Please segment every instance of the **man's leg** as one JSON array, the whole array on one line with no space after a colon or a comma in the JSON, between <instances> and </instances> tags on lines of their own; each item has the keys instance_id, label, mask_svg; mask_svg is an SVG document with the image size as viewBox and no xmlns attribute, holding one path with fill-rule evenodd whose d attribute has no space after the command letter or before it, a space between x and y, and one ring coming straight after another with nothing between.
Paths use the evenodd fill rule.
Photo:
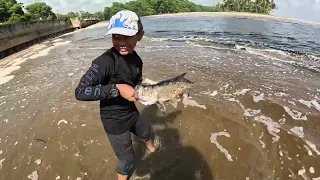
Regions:
<instances>
[{"instance_id":1,"label":"man's leg","mask_svg":"<svg viewBox=\"0 0 320 180\"><path fill-rule=\"evenodd\" d=\"M150 152L154 152L158 149L157 148L156 146L155 148L154 139L152 139L152 130L150 126L143 120L139 117L138 118L136 122L131 129L132 132L141 140L145 143Z\"/></svg>"},{"instance_id":2,"label":"man's leg","mask_svg":"<svg viewBox=\"0 0 320 180\"><path fill-rule=\"evenodd\" d=\"M111 145L118 159L117 169L118 175L118 180L126 180L130 171L133 167L134 163L134 150L132 145L131 134L129 131L126 132L122 134L118 135L107 134Z\"/></svg>"}]
</instances>

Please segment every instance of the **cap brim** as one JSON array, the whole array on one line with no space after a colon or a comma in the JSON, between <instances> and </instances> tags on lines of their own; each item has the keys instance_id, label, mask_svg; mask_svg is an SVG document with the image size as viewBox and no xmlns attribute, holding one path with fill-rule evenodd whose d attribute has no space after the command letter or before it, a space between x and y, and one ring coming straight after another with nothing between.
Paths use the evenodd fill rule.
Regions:
<instances>
[{"instance_id":1,"label":"cap brim","mask_svg":"<svg viewBox=\"0 0 320 180\"><path fill-rule=\"evenodd\" d=\"M112 28L103 36L107 36L113 34L118 34L128 36L132 36L136 35L138 31L136 30L121 28Z\"/></svg>"}]
</instances>

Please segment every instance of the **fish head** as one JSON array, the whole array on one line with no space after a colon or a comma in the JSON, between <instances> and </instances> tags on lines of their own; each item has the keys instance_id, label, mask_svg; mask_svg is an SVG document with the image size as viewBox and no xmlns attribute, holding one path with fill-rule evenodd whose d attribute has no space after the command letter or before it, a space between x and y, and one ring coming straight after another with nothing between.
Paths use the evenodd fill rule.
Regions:
<instances>
[{"instance_id":1,"label":"fish head","mask_svg":"<svg viewBox=\"0 0 320 180\"><path fill-rule=\"evenodd\" d=\"M137 100L141 103L145 105L150 105L154 104L158 101L157 98L157 92L155 91L154 90L151 85L146 84L142 84L142 85L137 86L136 85L135 90L137 94L139 99Z\"/></svg>"}]
</instances>

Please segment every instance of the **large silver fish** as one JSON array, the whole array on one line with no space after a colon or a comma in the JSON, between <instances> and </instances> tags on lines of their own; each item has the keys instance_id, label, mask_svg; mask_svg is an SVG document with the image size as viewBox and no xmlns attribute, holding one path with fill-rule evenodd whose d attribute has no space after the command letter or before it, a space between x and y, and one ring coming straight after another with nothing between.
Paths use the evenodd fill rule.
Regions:
<instances>
[{"instance_id":1,"label":"large silver fish","mask_svg":"<svg viewBox=\"0 0 320 180\"><path fill-rule=\"evenodd\" d=\"M173 78L161 81L161 82L154 84L140 84L142 85L136 87L135 89L137 93L139 98L139 102L145 105L150 105L155 104L159 107L160 111L166 114L166 107L165 103L170 102L175 108L177 107L177 103L181 100L180 97L188 91L188 97L190 92L191 87L194 82L192 82L184 77L187 74L185 73Z\"/></svg>"}]
</instances>

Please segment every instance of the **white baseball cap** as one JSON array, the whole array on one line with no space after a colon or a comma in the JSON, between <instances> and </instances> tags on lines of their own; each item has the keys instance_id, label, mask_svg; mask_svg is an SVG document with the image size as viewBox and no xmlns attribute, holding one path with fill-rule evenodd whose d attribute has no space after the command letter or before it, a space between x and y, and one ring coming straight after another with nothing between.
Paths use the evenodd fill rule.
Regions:
<instances>
[{"instance_id":1,"label":"white baseball cap","mask_svg":"<svg viewBox=\"0 0 320 180\"><path fill-rule=\"evenodd\" d=\"M108 32L104 35L106 36L112 34L119 34L127 36L132 36L136 35L139 30L143 29L143 27L140 19L136 13L132 11L126 10L121 10L111 17L109 23L108 28Z\"/></svg>"}]
</instances>

